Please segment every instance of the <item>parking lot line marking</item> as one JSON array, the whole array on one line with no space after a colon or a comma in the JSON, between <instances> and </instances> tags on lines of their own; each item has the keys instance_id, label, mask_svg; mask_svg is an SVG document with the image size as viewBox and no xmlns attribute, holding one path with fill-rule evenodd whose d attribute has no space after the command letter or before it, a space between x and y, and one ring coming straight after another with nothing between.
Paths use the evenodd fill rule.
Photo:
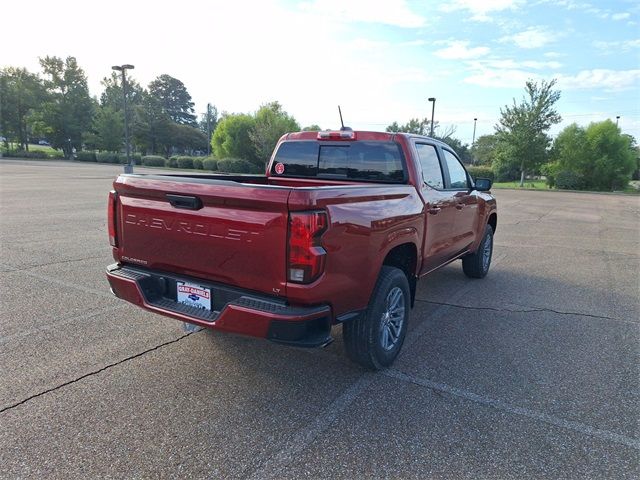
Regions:
<instances>
[{"instance_id":1,"label":"parking lot line marking","mask_svg":"<svg viewBox=\"0 0 640 480\"><path fill-rule=\"evenodd\" d=\"M105 278L105 290L98 290L93 288L87 287L53 277L46 275L30 271L29 269L13 271L12 273L17 273L58 285L92 294L101 296L106 298L115 299L113 295L109 293L107 280Z\"/></svg>"},{"instance_id":2,"label":"parking lot line marking","mask_svg":"<svg viewBox=\"0 0 640 480\"><path fill-rule=\"evenodd\" d=\"M565 420L561 418L538 411L513 405L506 402L434 381L413 376L395 369L389 369L382 372L383 375L409 383L425 387L440 392L448 394L505 412L525 417L570 430L627 446L640 451L640 440L593 427L579 422Z\"/></svg>"},{"instance_id":3,"label":"parking lot line marking","mask_svg":"<svg viewBox=\"0 0 640 480\"><path fill-rule=\"evenodd\" d=\"M312 444L316 438L326 430L353 402L373 381L376 375L368 372L362 374L358 379L344 390L341 394L307 425L291 436L284 446L245 478L252 479L278 478L281 471L295 459L296 455Z\"/></svg>"},{"instance_id":4,"label":"parking lot line marking","mask_svg":"<svg viewBox=\"0 0 640 480\"><path fill-rule=\"evenodd\" d=\"M301 429L291 437L282 449L269 458L259 467L247 476L248 479L278 478L279 472L283 469L293 460L294 456L305 449L336 420L336 419L359 395L380 374L368 373L363 374L356 380L333 402L323 412L313 419L309 425ZM409 333L405 342L404 351L422 336L428 322L424 321L415 331ZM444 314L450 306L445 304L437 307L429 317L429 321ZM470 282L450 297L455 300L461 297L475 285ZM505 258L506 253L494 259L494 264Z\"/></svg>"}]
</instances>

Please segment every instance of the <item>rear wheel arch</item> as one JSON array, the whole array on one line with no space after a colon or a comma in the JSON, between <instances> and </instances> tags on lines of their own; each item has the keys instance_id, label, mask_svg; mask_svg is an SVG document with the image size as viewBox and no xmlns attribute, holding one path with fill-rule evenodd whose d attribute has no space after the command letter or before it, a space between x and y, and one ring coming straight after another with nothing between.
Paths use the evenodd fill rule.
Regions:
<instances>
[{"instance_id":1,"label":"rear wheel arch","mask_svg":"<svg viewBox=\"0 0 640 480\"><path fill-rule=\"evenodd\" d=\"M418 257L418 249L415 243L409 242L392 247L387 253L380 268L380 272L383 266L395 267L403 271L406 276L409 283L411 298L411 307L414 307L417 279Z\"/></svg>"}]
</instances>

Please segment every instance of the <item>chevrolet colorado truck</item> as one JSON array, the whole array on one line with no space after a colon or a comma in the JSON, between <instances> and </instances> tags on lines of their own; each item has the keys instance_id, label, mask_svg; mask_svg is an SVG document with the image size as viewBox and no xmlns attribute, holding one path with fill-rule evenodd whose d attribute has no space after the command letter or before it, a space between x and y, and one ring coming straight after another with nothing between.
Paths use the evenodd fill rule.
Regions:
<instances>
[{"instance_id":1,"label":"chevrolet colorado truck","mask_svg":"<svg viewBox=\"0 0 640 480\"><path fill-rule=\"evenodd\" d=\"M408 134L345 130L290 133L280 139L263 175L122 174L115 180L108 199L108 235L116 262L106 269L112 292L118 297L153 312L207 328L260 337L295 346L319 347L330 343L332 325L341 324L346 352L353 361L373 370L391 365L403 345L418 279L459 258L466 276L482 279L489 270L497 221L496 201L490 193L491 180L471 178L454 151L445 144L431 138Z\"/></svg>"}]
</instances>

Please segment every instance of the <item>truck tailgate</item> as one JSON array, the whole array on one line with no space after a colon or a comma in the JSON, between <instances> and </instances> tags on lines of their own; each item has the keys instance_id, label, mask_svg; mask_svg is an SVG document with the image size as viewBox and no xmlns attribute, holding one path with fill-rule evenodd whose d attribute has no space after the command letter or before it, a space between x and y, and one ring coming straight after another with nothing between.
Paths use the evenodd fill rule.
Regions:
<instances>
[{"instance_id":1,"label":"truck tailgate","mask_svg":"<svg viewBox=\"0 0 640 480\"><path fill-rule=\"evenodd\" d=\"M117 242L116 255L121 262L210 280L270 294L285 295L286 279L286 253L288 214L287 202L291 188L247 184L221 180L211 180L177 177L122 175L114 184L118 199L116 215L117 229Z\"/></svg>"}]
</instances>

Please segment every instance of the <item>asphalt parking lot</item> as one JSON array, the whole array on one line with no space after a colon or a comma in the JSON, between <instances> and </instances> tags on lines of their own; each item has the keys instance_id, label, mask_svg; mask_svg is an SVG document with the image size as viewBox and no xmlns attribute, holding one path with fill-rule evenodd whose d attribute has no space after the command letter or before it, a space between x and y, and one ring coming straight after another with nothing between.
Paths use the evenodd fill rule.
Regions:
<instances>
[{"instance_id":1,"label":"asphalt parking lot","mask_svg":"<svg viewBox=\"0 0 640 480\"><path fill-rule=\"evenodd\" d=\"M499 216L493 267L486 280L467 280L457 262L421 281L404 351L391 370L367 373L348 361L336 327L336 341L324 350L293 349L259 340L204 331L188 334L177 321L141 311L110 296L103 271L112 260L106 234L106 194L120 167L62 162L26 162L2 159L0 165L0 476L4 478L192 477L207 478L640 478L640 435L640 196L497 190Z\"/></svg>"}]
</instances>

